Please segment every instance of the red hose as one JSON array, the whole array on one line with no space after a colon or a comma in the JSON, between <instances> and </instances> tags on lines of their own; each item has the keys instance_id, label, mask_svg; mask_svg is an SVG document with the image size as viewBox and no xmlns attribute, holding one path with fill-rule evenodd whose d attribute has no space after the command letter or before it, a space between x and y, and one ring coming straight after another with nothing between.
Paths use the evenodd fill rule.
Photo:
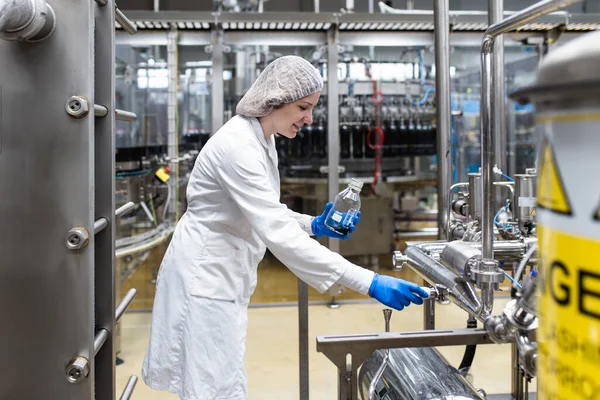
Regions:
<instances>
[{"instance_id":1,"label":"red hose","mask_svg":"<svg viewBox=\"0 0 600 400\"><path fill-rule=\"evenodd\" d=\"M375 150L376 160L375 170L370 193L375 194L375 186L377 182L381 167L381 149L383 148L385 139L383 130L379 125L379 108L384 100L384 93L378 90L376 81L372 79L373 85L373 101L375 108L375 124L370 129L367 135L366 141L369 148ZM367 67L367 75L371 78L371 73ZM375 142L372 141L373 134L376 134Z\"/></svg>"}]
</instances>

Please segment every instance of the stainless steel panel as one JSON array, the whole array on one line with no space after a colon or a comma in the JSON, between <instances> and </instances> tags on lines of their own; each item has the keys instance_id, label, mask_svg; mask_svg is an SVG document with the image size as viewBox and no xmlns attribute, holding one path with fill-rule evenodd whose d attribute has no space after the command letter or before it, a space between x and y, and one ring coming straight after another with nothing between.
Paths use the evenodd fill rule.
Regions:
<instances>
[{"instance_id":1,"label":"stainless steel panel","mask_svg":"<svg viewBox=\"0 0 600 400\"><path fill-rule=\"evenodd\" d=\"M114 133L115 121L115 42L115 7L114 0L108 0L107 6L95 6L95 78L95 86L94 103L105 105L110 111L105 118L97 118L95 122L95 157L95 217L107 219L108 227L98 234L95 239L95 333L103 329L108 332L108 338L93 361L92 375L95 379L95 398L99 400L113 399L115 392L115 336L114 332L115 322L115 228L115 137Z\"/></svg>"},{"instance_id":2,"label":"stainless steel panel","mask_svg":"<svg viewBox=\"0 0 600 400\"><path fill-rule=\"evenodd\" d=\"M65 244L66 234L72 227L81 226L92 232L94 220L94 113L80 119L71 118L65 111L65 101L75 94L94 101L94 33L93 12L96 2L48 0L56 15L56 31L46 40L39 43L27 43L0 41L1 124L0 129L0 178L3 182L0 200L0 318L4 323L0 335L1 375L0 399L45 399L50 398L79 400L93 398L94 382L92 374L80 384L70 384L65 377L65 364L78 355L93 361L94 323L94 256L96 241L92 234L88 246L78 251L70 251ZM109 207L102 196L113 196L110 191L104 193L97 191L99 206L108 211ZM110 273L112 263L101 265ZM109 95L103 104L111 104ZM104 217L112 218L113 210Z\"/></svg>"}]
</instances>

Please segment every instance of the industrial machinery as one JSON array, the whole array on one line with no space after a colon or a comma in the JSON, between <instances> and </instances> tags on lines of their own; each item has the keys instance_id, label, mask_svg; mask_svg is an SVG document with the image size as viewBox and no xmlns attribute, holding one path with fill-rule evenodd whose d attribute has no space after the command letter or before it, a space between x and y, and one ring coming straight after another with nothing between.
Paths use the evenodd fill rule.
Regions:
<instances>
[{"instance_id":1,"label":"industrial machinery","mask_svg":"<svg viewBox=\"0 0 600 400\"><path fill-rule=\"evenodd\" d=\"M529 396L527 383L539 373L538 399L576 399L592 398L598 390L594 375L598 365L586 349L597 349L598 314L596 305L598 273L590 257L598 251L599 187L584 183L581 173L600 173L595 153L587 147L597 142L597 114L598 74L595 68L600 53L597 33L589 34L552 51L542 62L536 84L516 91L515 99L534 101L538 113L537 126L541 135L538 164L511 178L494 164L495 141L498 137L498 91L504 84L497 79L497 37L574 1L541 1L503 20L498 15L484 34L481 49L482 70L481 99L481 170L469 174L467 182L452 185L448 190L446 217L442 222L446 240L410 243L405 251L393 254L396 267L408 266L430 284L430 297L425 308L425 332L388 332L379 334L323 336L317 337L317 350L324 353L339 369L339 399L371 399L413 398L426 399L453 398L486 399L486 392L475 389L463 378L472 361L476 344L513 343L513 393L505 398L523 399ZM467 330L436 331L433 309L435 300L453 302L468 314ZM465 357L459 369L451 367L430 346L466 345ZM511 298L500 315L493 315L494 294L505 279L509 279ZM444 8L441 0L436 11L436 28L445 33ZM447 89L438 86L438 108ZM491 3L490 14L498 11ZM451 194L460 187L458 197Z\"/></svg>"},{"instance_id":2,"label":"industrial machinery","mask_svg":"<svg viewBox=\"0 0 600 400\"><path fill-rule=\"evenodd\" d=\"M115 399L115 327L134 298L137 290L131 289L117 306L115 299L115 227L117 220L131 212L134 203L122 202L118 208L115 201L115 154L114 131L115 120L130 123L136 119L136 114L116 108L114 94L115 20L132 35L137 30L111 0L69 2L58 0L0 0L0 158L0 174L4 181L0 203L0 251L2 258L0 269L0 315L10 328L3 330L0 338L2 357L0 399L39 399L48 397L66 399ZM120 399L129 399L138 378L132 376Z\"/></svg>"}]
</instances>

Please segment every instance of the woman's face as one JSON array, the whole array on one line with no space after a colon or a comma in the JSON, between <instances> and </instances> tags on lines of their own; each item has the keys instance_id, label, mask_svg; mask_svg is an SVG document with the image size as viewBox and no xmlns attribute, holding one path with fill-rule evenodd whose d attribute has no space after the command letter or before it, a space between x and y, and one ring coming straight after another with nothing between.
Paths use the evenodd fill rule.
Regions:
<instances>
[{"instance_id":1,"label":"woman's face","mask_svg":"<svg viewBox=\"0 0 600 400\"><path fill-rule=\"evenodd\" d=\"M275 123L276 132L286 137L291 139L295 137L297 133L304 124L311 124L313 120L312 117L312 112L320 97L320 92L316 92L294 102L284 104L281 108L276 109L272 111L272 119Z\"/></svg>"}]
</instances>

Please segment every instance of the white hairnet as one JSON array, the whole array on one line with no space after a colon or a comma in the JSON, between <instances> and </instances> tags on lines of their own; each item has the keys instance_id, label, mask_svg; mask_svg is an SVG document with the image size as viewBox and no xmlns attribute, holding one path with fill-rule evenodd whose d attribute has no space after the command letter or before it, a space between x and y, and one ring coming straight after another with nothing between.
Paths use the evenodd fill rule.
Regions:
<instances>
[{"instance_id":1,"label":"white hairnet","mask_svg":"<svg viewBox=\"0 0 600 400\"><path fill-rule=\"evenodd\" d=\"M301 57L293 56L284 56L273 61L265 68L235 108L237 114L249 117L262 117L270 113L274 107L286 103L293 102L323 89L323 80L318 70L310 63Z\"/></svg>"}]
</instances>

